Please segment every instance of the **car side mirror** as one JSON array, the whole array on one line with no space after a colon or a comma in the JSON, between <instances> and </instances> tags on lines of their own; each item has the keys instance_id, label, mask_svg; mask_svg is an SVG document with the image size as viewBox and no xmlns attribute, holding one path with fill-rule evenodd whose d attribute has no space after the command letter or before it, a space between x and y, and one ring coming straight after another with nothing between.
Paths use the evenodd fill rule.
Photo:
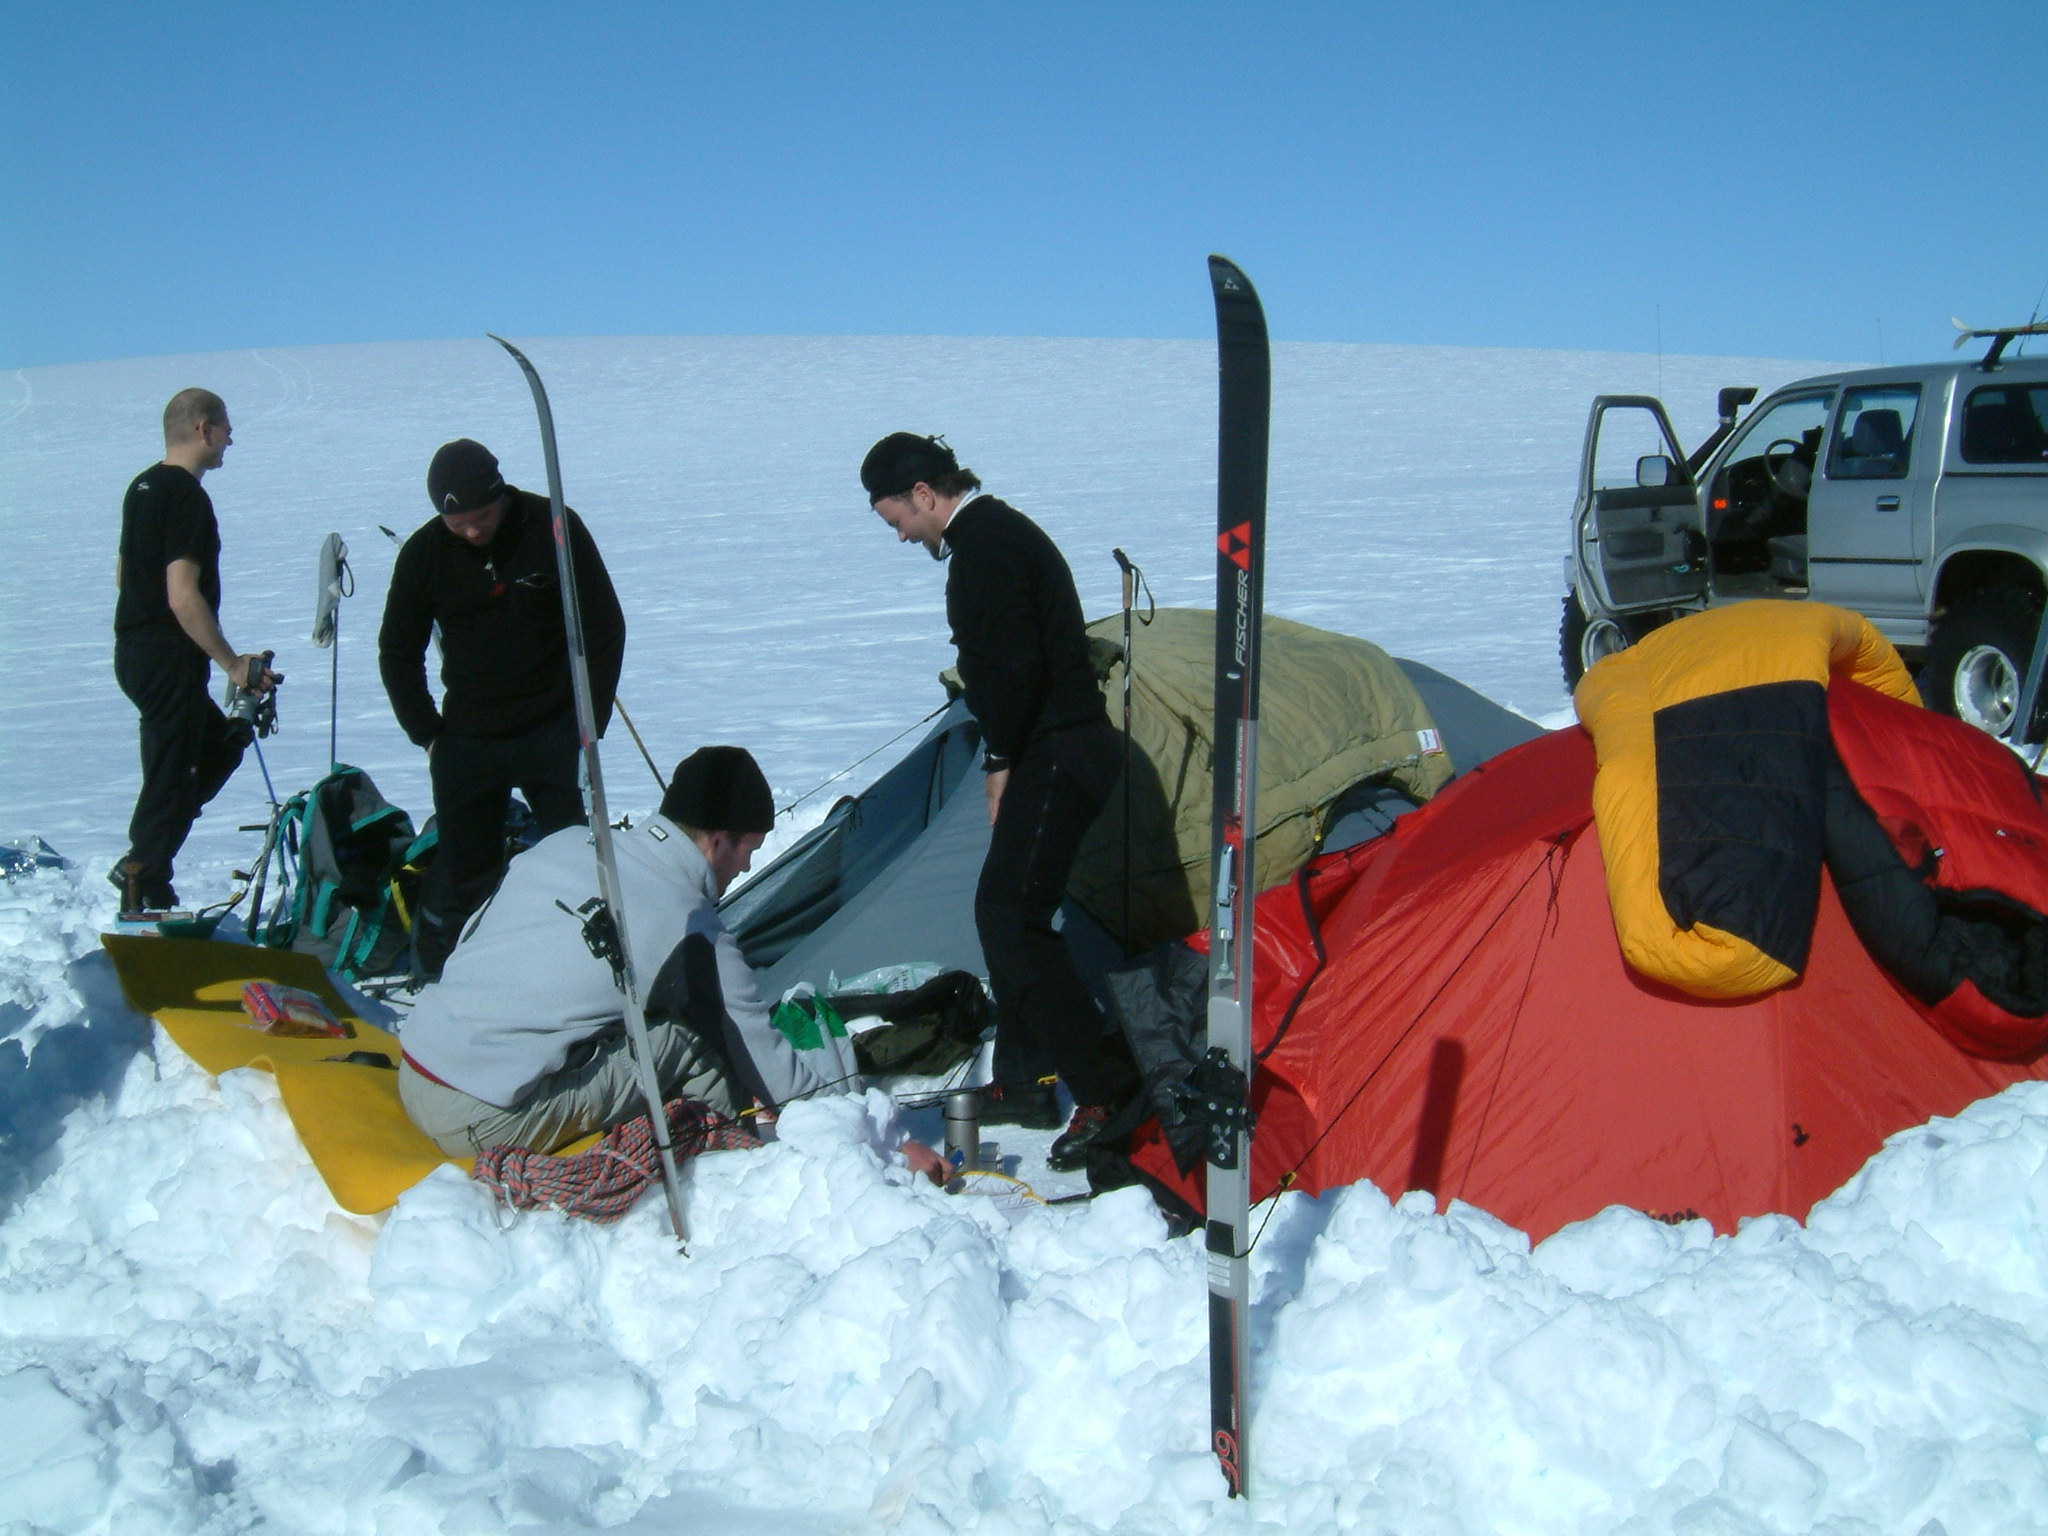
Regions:
<instances>
[{"instance_id":1,"label":"car side mirror","mask_svg":"<svg viewBox=\"0 0 2048 1536\"><path fill-rule=\"evenodd\" d=\"M1669 456L1661 454L1644 455L1638 459L1636 469L1636 482L1639 487L1662 487L1683 484L1683 478L1674 462Z\"/></svg>"},{"instance_id":2,"label":"car side mirror","mask_svg":"<svg viewBox=\"0 0 2048 1536\"><path fill-rule=\"evenodd\" d=\"M1717 393L1717 412L1722 423L1732 425L1740 409L1754 400L1758 392L1756 387L1724 387Z\"/></svg>"}]
</instances>

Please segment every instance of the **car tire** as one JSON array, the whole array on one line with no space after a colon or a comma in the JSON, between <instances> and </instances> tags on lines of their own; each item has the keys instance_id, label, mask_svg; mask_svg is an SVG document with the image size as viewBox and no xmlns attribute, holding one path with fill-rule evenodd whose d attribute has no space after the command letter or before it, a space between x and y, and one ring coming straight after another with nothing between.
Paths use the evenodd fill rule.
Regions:
<instances>
[{"instance_id":1,"label":"car tire","mask_svg":"<svg viewBox=\"0 0 2048 1536\"><path fill-rule=\"evenodd\" d=\"M1596 661L1627 648L1644 631L1639 627L1615 617L1589 618L1581 606L1575 591L1564 596L1559 635L1560 658L1566 691L1573 690L1584 673Z\"/></svg>"},{"instance_id":2,"label":"car tire","mask_svg":"<svg viewBox=\"0 0 2048 1536\"><path fill-rule=\"evenodd\" d=\"M1951 604L1933 628L1919 680L1923 698L1929 708L1949 714L2001 738L2010 738L2026 668L2030 661L2041 616L2041 600L2020 587L1996 587L1969 595ZM2038 739L2041 713L2037 699L2033 737Z\"/></svg>"}]
</instances>

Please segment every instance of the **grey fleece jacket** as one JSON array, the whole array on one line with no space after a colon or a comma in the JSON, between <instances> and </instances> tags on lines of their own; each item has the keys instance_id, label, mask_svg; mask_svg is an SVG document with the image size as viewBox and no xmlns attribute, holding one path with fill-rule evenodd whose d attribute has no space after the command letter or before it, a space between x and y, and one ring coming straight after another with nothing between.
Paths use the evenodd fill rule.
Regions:
<instances>
[{"instance_id":1,"label":"grey fleece jacket","mask_svg":"<svg viewBox=\"0 0 2048 1536\"><path fill-rule=\"evenodd\" d=\"M450 1086L500 1108L516 1108L539 1080L563 1065L573 1047L622 1023L625 1003L608 966L587 948L574 910L598 893L593 838L587 827L572 827L552 834L513 860L496 895L472 921L437 982L426 989L402 1029L402 1047L415 1064ZM703 1039L738 1105L757 1095L771 1104L830 1085L859 1088L848 1041L827 1037L820 1049L798 1051L770 1022L770 1006L719 916L713 874L701 851L675 824L658 815L613 835L635 967L644 994L664 979L662 993ZM673 979L690 976L686 993Z\"/></svg>"}]
</instances>

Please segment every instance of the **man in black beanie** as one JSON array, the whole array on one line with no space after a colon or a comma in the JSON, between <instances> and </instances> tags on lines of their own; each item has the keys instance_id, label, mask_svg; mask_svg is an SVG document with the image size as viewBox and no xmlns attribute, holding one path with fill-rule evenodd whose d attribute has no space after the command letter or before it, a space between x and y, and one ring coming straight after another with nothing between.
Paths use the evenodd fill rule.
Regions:
<instances>
[{"instance_id":1,"label":"man in black beanie","mask_svg":"<svg viewBox=\"0 0 2048 1536\"><path fill-rule=\"evenodd\" d=\"M491 451L471 439L444 443L430 463L426 487L436 515L407 538L394 566L379 636L379 668L397 720L411 741L427 750L439 844L423 885L415 928L415 967L423 980L436 978L465 920L498 881L504 866L506 819L513 790L523 793L542 835L586 821L579 776L579 741L549 500L506 484ZM580 517L566 512L598 736L608 725L623 658L625 621L603 561ZM426 676L425 647L439 626L443 699L437 708Z\"/></svg>"},{"instance_id":2,"label":"man in black beanie","mask_svg":"<svg viewBox=\"0 0 2048 1536\"><path fill-rule=\"evenodd\" d=\"M1046 1129L1061 1123L1053 1079L1065 1079L1076 1109L1047 1159L1056 1170L1079 1167L1113 1110L1138 1086L1129 1058L1110 1037L1061 935L1052 925L1083 836L1106 803L1121 770L1121 752L1091 664L1079 600L1068 565L1048 536L1025 515L989 494L942 439L897 431L875 443L861 466L861 480L874 510L903 542L918 542L936 560L947 560L946 607L968 705L982 729L991 841L976 890L976 921L998 1017L994 1081L984 1095L983 1119Z\"/></svg>"},{"instance_id":3,"label":"man in black beanie","mask_svg":"<svg viewBox=\"0 0 2048 1536\"><path fill-rule=\"evenodd\" d=\"M512 861L498 890L449 956L442 980L423 990L405 1025L399 1089L409 1117L446 1152L465 1157L501 1144L548 1151L632 1119L646 1109L624 1030L624 1000L609 968L584 942L582 911L599 892L591 835L581 827L558 831ZM724 1117L837 1084L859 1087L849 1042L825 1032L814 1048L798 1049L770 1023L770 1006L719 916L718 899L747 870L775 820L768 784L752 756L739 746L708 746L679 763L656 816L616 831L613 840L631 949L641 982L655 1073L665 1098L691 1097Z\"/></svg>"}]
</instances>

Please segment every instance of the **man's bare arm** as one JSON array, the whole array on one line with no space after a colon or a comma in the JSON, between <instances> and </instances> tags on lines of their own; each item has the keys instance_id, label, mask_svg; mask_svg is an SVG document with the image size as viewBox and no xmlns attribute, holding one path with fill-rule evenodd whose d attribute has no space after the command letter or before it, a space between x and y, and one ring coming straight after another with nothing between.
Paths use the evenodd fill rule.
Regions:
<instances>
[{"instance_id":1,"label":"man's bare arm","mask_svg":"<svg viewBox=\"0 0 2048 1536\"><path fill-rule=\"evenodd\" d=\"M169 562L166 572L169 605L182 630L239 688L261 680L255 668L260 667L261 657L236 653L225 638L215 613L199 589L199 563L186 557Z\"/></svg>"}]
</instances>

